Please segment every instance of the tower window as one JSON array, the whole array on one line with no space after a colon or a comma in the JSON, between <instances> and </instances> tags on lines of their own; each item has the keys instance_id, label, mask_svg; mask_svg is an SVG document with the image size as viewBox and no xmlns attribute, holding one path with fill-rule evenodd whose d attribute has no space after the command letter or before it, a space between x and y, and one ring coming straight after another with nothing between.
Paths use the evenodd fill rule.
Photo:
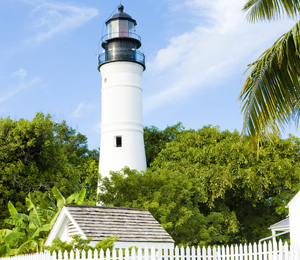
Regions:
<instances>
[{"instance_id":1,"label":"tower window","mask_svg":"<svg viewBox=\"0 0 300 260\"><path fill-rule=\"evenodd\" d=\"M122 136L116 136L115 139L116 143L116 147L122 147Z\"/></svg>"}]
</instances>

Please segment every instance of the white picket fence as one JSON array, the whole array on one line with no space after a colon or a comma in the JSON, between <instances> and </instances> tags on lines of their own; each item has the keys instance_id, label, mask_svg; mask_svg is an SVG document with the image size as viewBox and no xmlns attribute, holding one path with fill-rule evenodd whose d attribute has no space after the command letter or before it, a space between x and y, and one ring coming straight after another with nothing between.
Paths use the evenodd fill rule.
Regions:
<instances>
[{"instance_id":1,"label":"white picket fence","mask_svg":"<svg viewBox=\"0 0 300 260\"><path fill-rule=\"evenodd\" d=\"M205 248L196 247L179 248L175 246L175 250L165 249L146 248L142 249L114 249L111 251L107 250L106 253L102 250L98 252L98 250L79 253L79 251L68 253L57 252L52 255L48 252L48 253L35 254L5 258L1 258L1 260L11 259L12 260L68 260L66 259L75 260L300 260L300 253L299 248L289 247L288 243L273 243L270 241L269 243L249 244L242 245L220 246L209 247Z\"/></svg>"}]
</instances>

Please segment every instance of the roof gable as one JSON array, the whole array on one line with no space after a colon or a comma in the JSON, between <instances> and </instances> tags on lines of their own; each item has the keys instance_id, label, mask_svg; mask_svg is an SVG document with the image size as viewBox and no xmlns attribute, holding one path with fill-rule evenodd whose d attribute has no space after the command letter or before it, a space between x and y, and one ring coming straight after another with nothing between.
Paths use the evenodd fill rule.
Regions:
<instances>
[{"instance_id":1,"label":"roof gable","mask_svg":"<svg viewBox=\"0 0 300 260\"><path fill-rule=\"evenodd\" d=\"M57 237L59 237L63 240L69 235L78 234L82 235L83 238L86 239L86 237L72 216L68 211L66 207L63 207L60 212L49 234L45 243L46 247L51 245L53 240ZM69 231L71 231L71 234L69 234Z\"/></svg>"}]
</instances>

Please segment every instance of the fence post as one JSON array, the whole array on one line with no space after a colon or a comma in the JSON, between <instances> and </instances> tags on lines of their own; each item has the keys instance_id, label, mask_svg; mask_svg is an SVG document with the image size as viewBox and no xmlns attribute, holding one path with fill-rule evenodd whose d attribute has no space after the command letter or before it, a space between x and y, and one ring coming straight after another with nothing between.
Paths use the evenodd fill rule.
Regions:
<instances>
[{"instance_id":1,"label":"fence post","mask_svg":"<svg viewBox=\"0 0 300 260\"><path fill-rule=\"evenodd\" d=\"M273 243L273 258L274 260L278 260L278 245L276 239L274 239L272 243Z\"/></svg>"},{"instance_id":2,"label":"fence post","mask_svg":"<svg viewBox=\"0 0 300 260\"><path fill-rule=\"evenodd\" d=\"M244 244L244 260L248 260L248 249L247 244Z\"/></svg>"},{"instance_id":3,"label":"fence post","mask_svg":"<svg viewBox=\"0 0 300 260\"><path fill-rule=\"evenodd\" d=\"M219 255L220 255L219 252L220 252L220 248L218 246L218 251L217 248L214 246L212 250L212 256L214 260L217 260Z\"/></svg>"},{"instance_id":4,"label":"fence post","mask_svg":"<svg viewBox=\"0 0 300 260\"><path fill-rule=\"evenodd\" d=\"M163 251L162 253L163 249L159 247L160 248L156 249L157 251L156 256L157 254L157 259L160 260L164 259L163 258ZM167 251L168 253L168 251L165 247L164 251Z\"/></svg>"},{"instance_id":5,"label":"fence post","mask_svg":"<svg viewBox=\"0 0 300 260\"><path fill-rule=\"evenodd\" d=\"M194 246L192 246L191 253L191 260L196 260L196 252L194 251L196 251Z\"/></svg>"},{"instance_id":6,"label":"fence post","mask_svg":"<svg viewBox=\"0 0 300 260\"><path fill-rule=\"evenodd\" d=\"M179 260L179 249L176 245L175 250L175 260Z\"/></svg>"},{"instance_id":7,"label":"fence post","mask_svg":"<svg viewBox=\"0 0 300 260\"><path fill-rule=\"evenodd\" d=\"M151 251L151 260L156 260L156 251L154 247L152 247L150 253Z\"/></svg>"},{"instance_id":8,"label":"fence post","mask_svg":"<svg viewBox=\"0 0 300 260\"><path fill-rule=\"evenodd\" d=\"M185 250L183 246L180 248L180 260L185 260Z\"/></svg>"},{"instance_id":9,"label":"fence post","mask_svg":"<svg viewBox=\"0 0 300 260\"><path fill-rule=\"evenodd\" d=\"M263 247L263 260L267 260L268 258L268 253L267 255L268 251L267 244L264 240Z\"/></svg>"},{"instance_id":10,"label":"fence post","mask_svg":"<svg viewBox=\"0 0 300 260\"><path fill-rule=\"evenodd\" d=\"M92 260L92 256L93 258L92 254L93 256L92 251L90 248L87 253L87 258L88 260Z\"/></svg>"},{"instance_id":11,"label":"fence post","mask_svg":"<svg viewBox=\"0 0 300 260\"><path fill-rule=\"evenodd\" d=\"M138 248L137 254L137 258L141 260L143 259L142 249L140 248Z\"/></svg>"},{"instance_id":12,"label":"fence post","mask_svg":"<svg viewBox=\"0 0 300 260\"><path fill-rule=\"evenodd\" d=\"M94 251L94 260L98 260L98 250L96 248Z\"/></svg>"},{"instance_id":13,"label":"fence post","mask_svg":"<svg viewBox=\"0 0 300 260\"><path fill-rule=\"evenodd\" d=\"M64 260L65 260L69 259L67 250L66 249L63 255L64 256Z\"/></svg>"},{"instance_id":14,"label":"fence post","mask_svg":"<svg viewBox=\"0 0 300 260\"><path fill-rule=\"evenodd\" d=\"M73 249L70 253L70 260L74 260L74 252Z\"/></svg>"},{"instance_id":15,"label":"fence post","mask_svg":"<svg viewBox=\"0 0 300 260\"><path fill-rule=\"evenodd\" d=\"M196 258L198 260L202 260L201 257L201 250L200 246L197 247Z\"/></svg>"},{"instance_id":16,"label":"fence post","mask_svg":"<svg viewBox=\"0 0 300 260\"><path fill-rule=\"evenodd\" d=\"M242 244L240 244L239 248L239 252L240 260L243 260L244 259L243 248Z\"/></svg>"},{"instance_id":17,"label":"fence post","mask_svg":"<svg viewBox=\"0 0 300 260\"><path fill-rule=\"evenodd\" d=\"M226 259L229 260L230 260L230 249L228 245L227 245L225 249Z\"/></svg>"},{"instance_id":18,"label":"fence post","mask_svg":"<svg viewBox=\"0 0 300 260\"><path fill-rule=\"evenodd\" d=\"M234 247L232 244L230 247L230 255L229 259L231 260L235 260L234 255Z\"/></svg>"},{"instance_id":19,"label":"fence post","mask_svg":"<svg viewBox=\"0 0 300 260\"><path fill-rule=\"evenodd\" d=\"M203 256L203 260L207 260L207 252L206 247L203 247L202 251L203 255L202 258Z\"/></svg>"},{"instance_id":20,"label":"fence post","mask_svg":"<svg viewBox=\"0 0 300 260\"><path fill-rule=\"evenodd\" d=\"M145 260L149 260L149 251L148 247L145 247L144 251L145 250L144 256L145 254Z\"/></svg>"},{"instance_id":21,"label":"fence post","mask_svg":"<svg viewBox=\"0 0 300 260\"><path fill-rule=\"evenodd\" d=\"M248 258L249 260L253 259L253 247L251 243L250 243L248 247Z\"/></svg>"},{"instance_id":22,"label":"fence post","mask_svg":"<svg viewBox=\"0 0 300 260\"><path fill-rule=\"evenodd\" d=\"M110 260L111 254L110 250L108 249L107 248L106 253L105 259L106 259ZM129 256L129 253L128 254Z\"/></svg>"},{"instance_id":23,"label":"fence post","mask_svg":"<svg viewBox=\"0 0 300 260\"><path fill-rule=\"evenodd\" d=\"M220 259L222 260L226 260L226 253L224 245L221 247L221 251L220 251L221 255ZM220 250L220 246L219 248L218 246L218 250Z\"/></svg>"},{"instance_id":24,"label":"fence post","mask_svg":"<svg viewBox=\"0 0 300 260\"><path fill-rule=\"evenodd\" d=\"M136 249L134 246L131 251L131 260L136 260ZM112 259L115 260L115 258ZM141 258L140 260L142 260Z\"/></svg>"},{"instance_id":25,"label":"fence post","mask_svg":"<svg viewBox=\"0 0 300 260\"><path fill-rule=\"evenodd\" d=\"M207 249L207 254L208 260L212 260L212 253L211 248L209 245Z\"/></svg>"},{"instance_id":26,"label":"fence post","mask_svg":"<svg viewBox=\"0 0 300 260\"><path fill-rule=\"evenodd\" d=\"M258 260L258 250L257 245L255 242L253 245L253 260Z\"/></svg>"},{"instance_id":27,"label":"fence post","mask_svg":"<svg viewBox=\"0 0 300 260\"><path fill-rule=\"evenodd\" d=\"M185 254L186 260L190 260L190 254L191 256L190 251L190 247L189 246L187 247L186 248Z\"/></svg>"},{"instance_id":28,"label":"fence post","mask_svg":"<svg viewBox=\"0 0 300 260\"><path fill-rule=\"evenodd\" d=\"M235 249L234 252L234 256L235 254L234 260L239 260L239 248L237 244L236 244L234 248Z\"/></svg>"},{"instance_id":29,"label":"fence post","mask_svg":"<svg viewBox=\"0 0 300 260\"><path fill-rule=\"evenodd\" d=\"M271 241L269 241L268 246L268 256L269 256L268 260L273 260L273 246Z\"/></svg>"},{"instance_id":30,"label":"fence post","mask_svg":"<svg viewBox=\"0 0 300 260\"><path fill-rule=\"evenodd\" d=\"M58 260L62 260L62 252L60 250L58 253Z\"/></svg>"},{"instance_id":31,"label":"fence post","mask_svg":"<svg viewBox=\"0 0 300 260\"><path fill-rule=\"evenodd\" d=\"M287 242L287 240L284 244L283 249L284 260L289 260L290 258L289 246Z\"/></svg>"}]
</instances>

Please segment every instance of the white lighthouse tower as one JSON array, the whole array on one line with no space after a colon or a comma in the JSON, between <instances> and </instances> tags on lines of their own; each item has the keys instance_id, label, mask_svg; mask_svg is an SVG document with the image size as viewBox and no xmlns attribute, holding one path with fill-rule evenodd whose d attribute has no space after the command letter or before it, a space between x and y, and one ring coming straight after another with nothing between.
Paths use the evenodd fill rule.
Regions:
<instances>
[{"instance_id":1,"label":"white lighthouse tower","mask_svg":"<svg viewBox=\"0 0 300 260\"><path fill-rule=\"evenodd\" d=\"M103 53L99 55L99 68L102 78L102 109L100 157L99 173L104 177L109 177L110 171L118 171L127 166L131 169L135 169L141 171L146 169L146 161L143 132L142 97L142 85L141 87L142 74L145 69L145 55L137 50L141 47L141 39L135 32L136 21L129 15L123 12L125 6L119 5L119 12L115 14L106 22L107 34L102 39Z\"/></svg>"}]
</instances>

